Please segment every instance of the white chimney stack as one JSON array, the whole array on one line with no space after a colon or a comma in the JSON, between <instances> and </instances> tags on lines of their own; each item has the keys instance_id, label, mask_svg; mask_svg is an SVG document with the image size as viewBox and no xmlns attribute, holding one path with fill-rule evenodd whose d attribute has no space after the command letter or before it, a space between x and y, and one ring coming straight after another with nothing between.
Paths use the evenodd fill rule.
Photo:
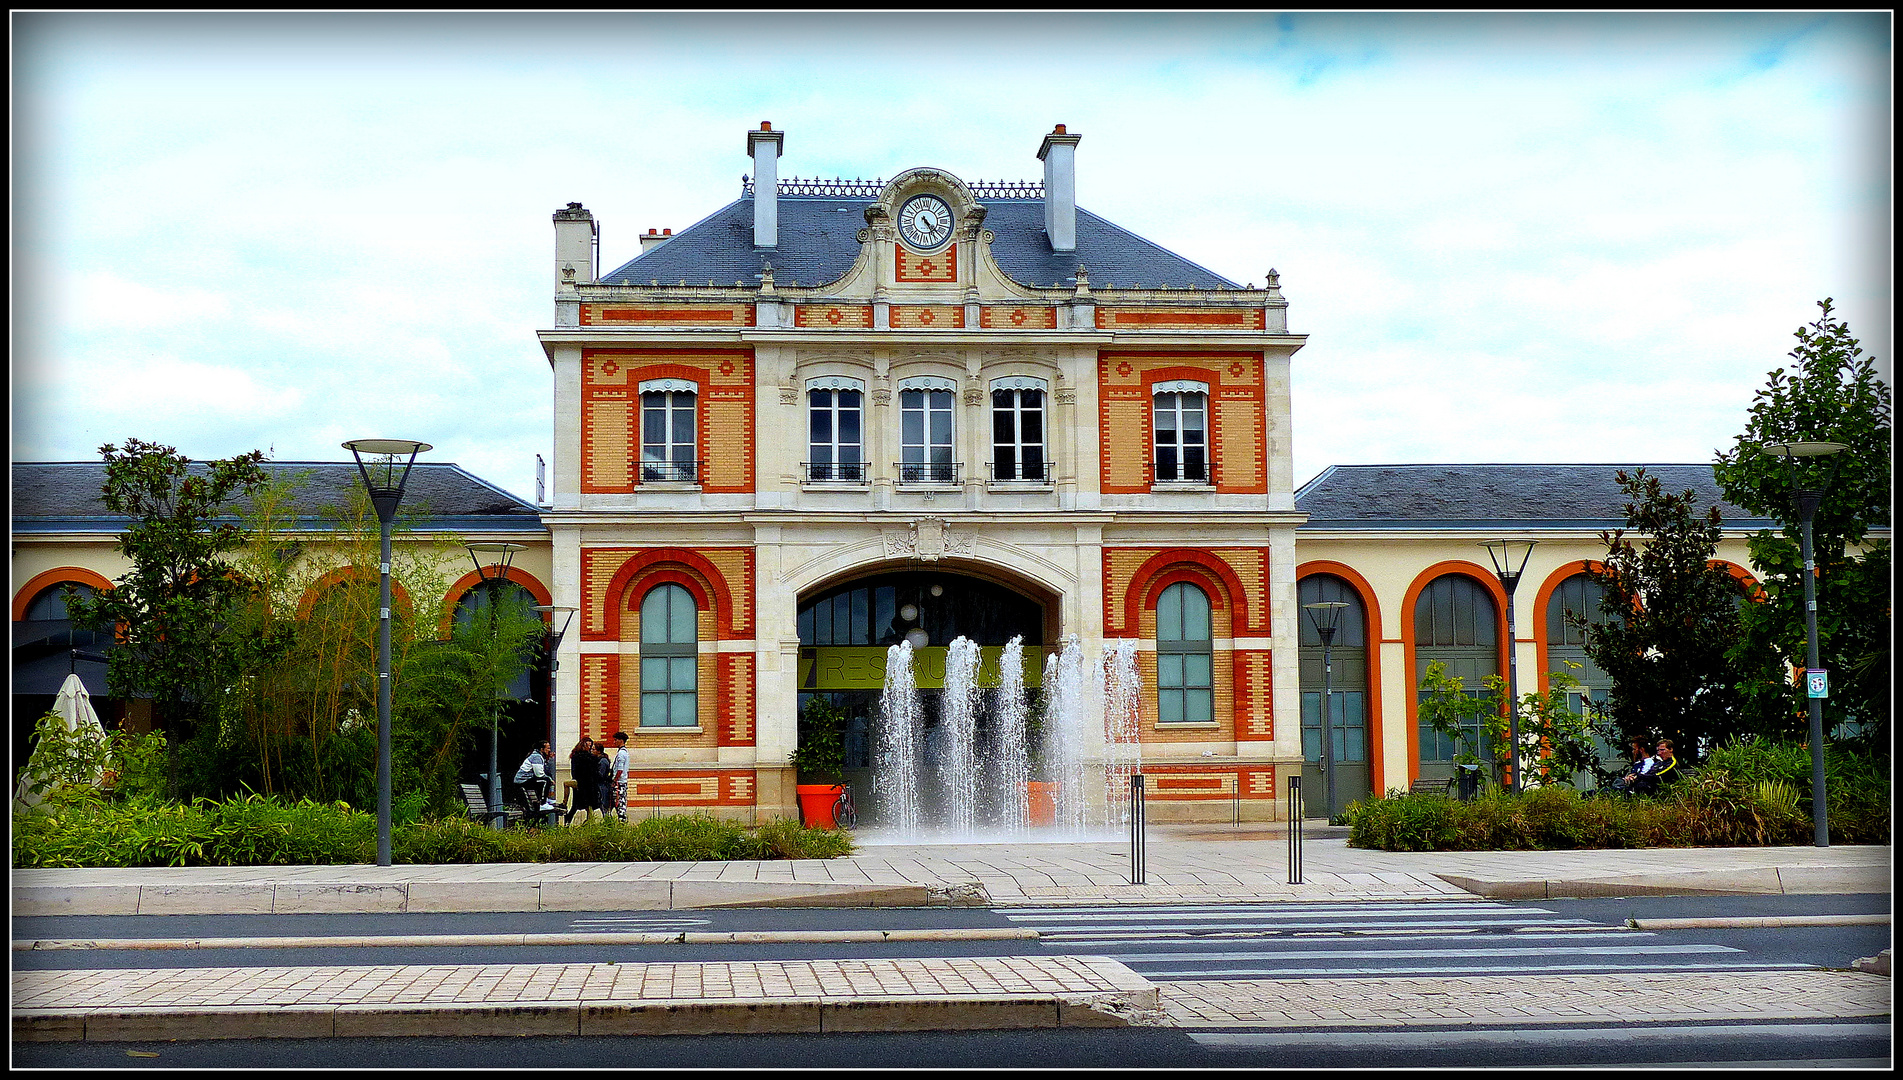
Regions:
<instances>
[{"instance_id":1,"label":"white chimney stack","mask_svg":"<svg viewBox=\"0 0 1903 1080\"><path fill-rule=\"evenodd\" d=\"M596 224L591 214L578 203L572 202L552 215L556 234L555 255L556 285L558 289L595 281L595 242L597 237Z\"/></svg>"},{"instance_id":2,"label":"white chimney stack","mask_svg":"<svg viewBox=\"0 0 1903 1080\"><path fill-rule=\"evenodd\" d=\"M1052 132L1043 139L1038 155L1044 166L1044 201L1046 230L1054 252L1075 252L1076 245L1075 150L1081 136L1066 133L1065 125L1057 124Z\"/></svg>"},{"instance_id":3,"label":"white chimney stack","mask_svg":"<svg viewBox=\"0 0 1903 1080\"><path fill-rule=\"evenodd\" d=\"M641 252L645 252L671 238L671 229L658 230L650 228L646 234L639 237Z\"/></svg>"},{"instance_id":4,"label":"white chimney stack","mask_svg":"<svg viewBox=\"0 0 1903 1080\"><path fill-rule=\"evenodd\" d=\"M769 122L762 121L759 131L748 131L747 147L754 164L754 241L756 248L777 248L777 163L783 147L783 133L773 131Z\"/></svg>"}]
</instances>

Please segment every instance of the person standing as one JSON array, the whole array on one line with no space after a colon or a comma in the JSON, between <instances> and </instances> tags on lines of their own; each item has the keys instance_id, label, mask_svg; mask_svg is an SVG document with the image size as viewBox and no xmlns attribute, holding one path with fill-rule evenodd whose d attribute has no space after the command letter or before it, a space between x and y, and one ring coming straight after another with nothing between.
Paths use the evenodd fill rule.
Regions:
<instances>
[{"instance_id":1,"label":"person standing","mask_svg":"<svg viewBox=\"0 0 1903 1080\"><path fill-rule=\"evenodd\" d=\"M614 736L616 747L613 768L616 810L620 821L626 823L630 757L626 746L628 737L625 732L617 731Z\"/></svg>"},{"instance_id":2,"label":"person standing","mask_svg":"<svg viewBox=\"0 0 1903 1080\"><path fill-rule=\"evenodd\" d=\"M571 822L577 813L581 814L584 823L589 821L598 803L598 781L593 739L584 735L571 751L569 758L572 779L575 789L571 805L565 817L565 822Z\"/></svg>"},{"instance_id":3,"label":"person standing","mask_svg":"<svg viewBox=\"0 0 1903 1080\"><path fill-rule=\"evenodd\" d=\"M603 820L607 820L614 794L613 769L612 760L607 751L606 742L595 744L594 750L597 779L597 808Z\"/></svg>"}]
</instances>

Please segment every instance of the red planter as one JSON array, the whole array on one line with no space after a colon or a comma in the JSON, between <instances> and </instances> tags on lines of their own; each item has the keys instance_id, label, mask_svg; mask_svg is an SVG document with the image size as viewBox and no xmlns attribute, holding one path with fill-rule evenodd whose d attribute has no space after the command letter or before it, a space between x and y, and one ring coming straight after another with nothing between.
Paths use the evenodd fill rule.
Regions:
<instances>
[{"instance_id":1,"label":"red planter","mask_svg":"<svg viewBox=\"0 0 1903 1080\"><path fill-rule=\"evenodd\" d=\"M1033 826L1046 826L1055 824L1056 812L1056 793L1059 785L1054 782L1025 782L1024 786L1027 805L1027 822Z\"/></svg>"},{"instance_id":2,"label":"red planter","mask_svg":"<svg viewBox=\"0 0 1903 1080\"><path fill-rule=\"evenodd\" d=\"M802 822L807 828L832 829L837 827L833 817L833 808L836 801L843 792L843 785L795 785Z\"/></svg>"}]
</instances>

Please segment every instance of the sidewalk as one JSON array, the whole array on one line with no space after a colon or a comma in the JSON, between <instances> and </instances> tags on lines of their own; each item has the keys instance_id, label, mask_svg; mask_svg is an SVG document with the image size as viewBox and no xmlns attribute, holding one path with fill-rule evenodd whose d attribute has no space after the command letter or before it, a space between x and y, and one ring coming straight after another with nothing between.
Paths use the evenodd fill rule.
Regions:
<instances>
[{"instance_id":1,"label":"sidewalk","mask_svg":"<svg viewBox=\"0 0 1903 1080\"><path fill-rule=\"evenodd\" d=\"M832 860L714 862L60 869L17 871L11 880L14 915L656 910L748 906L969 906L1060 903L1429 899L1473 896L1508 899L1667 894L1887 893L1890 889L1891 848L1871 846L1404 853L1350 849L1340 835L1304 841L1302 885L1290 885L1284 835L1263 827L1153 826L1146 841L1145 884L1131 885L1127 844L1107 842L946 846L862 844L855 856Z\"/></svg>"},{"instance_id":2,"label":"sidewalk","mask_svg":"<svg viewBox=\"0 0 1903 1080\"><path fill-rule=\"evenodd\" d=\"M1890 980L1864 972L1806 971L1684 976L1529 976L1474 979L1324 979L1153 984L1105 957L1053 956L683 964L541 964L15 971L11 981L15 1040L72 1041L392 1035L720 1033L1127 1025L1316 1027L1332 1024L1442 1024L1888 1015ZM1503 898L1708 893L1889 893L1889 847L1670 849L1626 851L1394 853L1349 849L1339 834L1305 841L1303 885L1289 885L1286 837L1265 827L1155 826L1149 830L1144 885L1130 885L1127 845L1110 842L947 846L862 844L854 857L827 861L27 870L12 875L14 915L633 910L776 905L945 906Z\"/></svg>"}]
</instances>

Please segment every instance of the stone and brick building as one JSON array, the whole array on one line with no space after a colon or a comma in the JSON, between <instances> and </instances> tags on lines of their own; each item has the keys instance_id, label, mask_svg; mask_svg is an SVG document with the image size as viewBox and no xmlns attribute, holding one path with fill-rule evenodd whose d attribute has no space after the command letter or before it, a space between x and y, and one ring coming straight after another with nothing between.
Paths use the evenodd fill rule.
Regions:
<instances>
[{"instance_id":1,"label":"stone and brick building","mask_svg":"<svg viewBox=\"0 0 1903 1080\"><path fill-rule=\"evenodd\" d=\"M596 266L593 216L576 203L555 214L554 324L538 334L554 371L556 431L549 526L557 602L580 608L558 701L559 721L593 735L627 731L638 770L631 799L644 807L763 815L792 813L797 712L802 694L832 693L856 712L852 765L863 765L868 712L887 646L912 635L928 687L935 656L957 635L992 650L1019 636L1034 655L1075 634L1093 656L1108 639L1136 639L1145 686L1141 740L1155 818L1271 817L1282 776L1301 767L1296 691L1295 512L1289 444L1289 362L1301 345L1271 271L1264 289L1240 285L1075 206L1076 135L1056 127L1039 146L1043 184L974 183L937 168L913 168L883 183L779 180L784 135L764 124L745 139L754 170L738 198L689 228L644 236L641 256L604 274Z\"/></svg>"}]
</instances>

